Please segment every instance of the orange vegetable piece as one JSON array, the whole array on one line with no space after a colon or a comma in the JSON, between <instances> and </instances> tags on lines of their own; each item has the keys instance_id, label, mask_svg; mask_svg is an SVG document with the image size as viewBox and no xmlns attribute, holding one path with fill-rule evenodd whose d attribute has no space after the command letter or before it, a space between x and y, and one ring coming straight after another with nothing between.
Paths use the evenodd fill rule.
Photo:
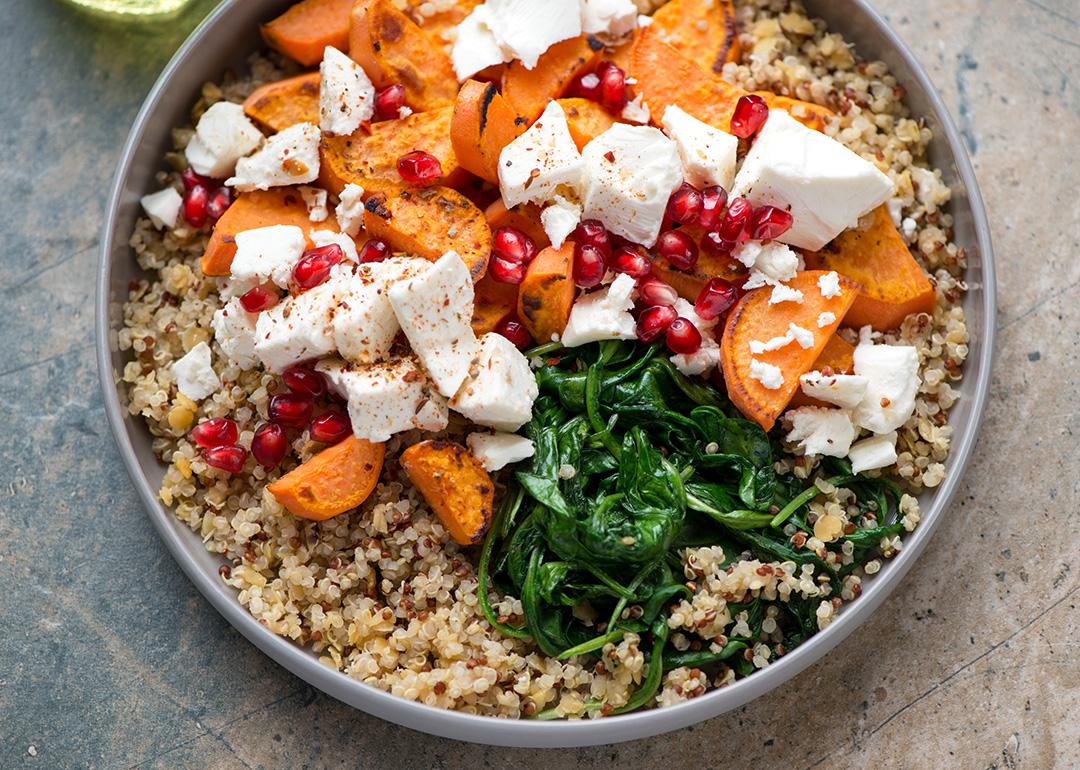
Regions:
<instances>
[{"instance_id":1,"label":"orange vegetable piece","mask_svg":"<svg viewBox=\"0 0 1080 770\"><path fill-rule=\"evenodd\" d=\"M296 516L317 521L325 520L355 508L365 501L377 485L384 459L384 445L349 436L337 444L322 451L266 487L283 506Z\"/></svg>"},{"instance_id":2,"label":"orange vegetable piece","mask_svg":"<svg viewBox=\"0 0 1080 770\"><path fill-rule=\"evenodd\" d=\"M499 93L494 83L481 83L475 80L466 80L456 98L451 125L451 140L456 157L462 167L491 183L498 185L498 166L499 156L503 148L527 129L526 120L518 116Z\"/></svg>"},{"instance_id":3,"label":"orange vegetable piece","mask_svg":"<svg viewBox=\"0 0 1080 770\"><path fill-rule=\"evenodd\" d=\"M628 40L607 51L603 57L605 59L612 62L629 75L631 66L633 49L641 33L641 28L635 28Z\"/></svg>"},{"instance_id":4,"label":"orange vegetable piece","mask_svg":"<svg viewBox=\"0 0 1080 770\"><path fill-rule=\"evenodd\" d=\"M409 446L399 457L402 468L457 543L467 545L479 542L489 527L493 513L494 487L490 477L479 461L460 443L430 440Z\"/></svg>"},{"instance_id":5,"label":"orange vegetable piece","mask_svg":"<svg viewBox=\"0 0 1080 770\"><path fill-rule=\"evenodd\" d=\"M418 8L424 5L424 2L412 2L406 9L412 19L426 32L439 42L447 46L443 33L455 27L468 16L475 7L480 4L481 0L458 0L452 6L425 17Z\"/></svg>"},{"instance_id":6,"label":"orange vegetable piece","mask_svg":"<svg viewBox=\"0 0 1080 770\"><path fill-rule=\"evenodd\" d=\"M320 75L315 72L265 84L254 91L245 101L243 105L245 113L257 123L273 132L277 132L299 123L308 122L318 125L320 117L319 107Z\"/></svg>"},{"instance_id":7,"label":"orange vegetable piece","mask_svg":"<svg viewBox=\"0 0 1080 770\"><path fill-rule=\"evenodd\" d=\"M708 253L703 251L699 256L694 268L688 271L679 270L671 266L666 258L657 254L653 260L653 271L657 276L676 289L680 296L693 303L710 278L719 277L729 281L740 287L746 281L747 271L742 264L728 257Z\"/></svg>"},{"instance_id":8,"label":"orange vegetable piece","mask_svg":"<svg viewBox=\"0 0 1080 770\"><path fill-rule=\"evenodd\" d=\"M830 298L823 297L816 283L825 271L803 271L787 284L803 293L803 303L787 302L770 305L771 287L756 289L746 294L729 314L721 342L721 361L729 398L745 417L770 430L799 387L799 377L811 369L857 296L858 285L844 277L840 277L841 295ZM792 322L813 334L814 344L805 349L796 341L776 350L752 355L749 343L753 341L767 342L776 337L785 336ZM757 379L750 377L752 359L778 367L782 375L782 385L776 389L770 389ZM831 312L837 317L834 322L823 327L817 325L819 314L826 311Z\"/></svg>"},{"instance_id":9,"label":"orange vegetable piece","mask_svg":"<svg viewBox=\"0 0 1080 770\"><path fill-rule=\"evenodd\" d=\"M671 0L653 14L653 20L648 29L652 30L682 54L706 70L719 74L725 62L738 61L741 55L734 7L731 0Z\"/></svg>"},{"instance_id":10,"label":"orange vegetable piece","mask_svg":"<svg viewBox=\"0 0 1080 770\"><path fill-rule=\"evenodd\" d=\"M519 61L512 62L505 71L502 82L502 93L516 113L525 117L530 124L538 118L549 102L564 95L575 79L595 68L603 54L603 44L593 36L582 36L557 43L540 56L537 66L530 71Z\"/></svg>"},{"instance_id":11,"label":"orange vegetable piece","mask_svg":"<svg viewBox=\"0 0 1080 770\"><path fill-rule=\"evenodd\" d=\"M280 16L261 27L262 36L269 46L305 66L314 66L321 63L325 47L332 46L343 51L347 50L349 37L349 16L354 0L301 0Z\"/></svg>"},{"instance_id":12,"label":"orange vegetable piece","mask_svg":"<svg viewBox=\"0 0 1080 770\"><path fill-rule=\"evenodd\" d=\"M472 327L477 336L493 331L500 321L515 312L517 304L518 289L516 285L497 282L488 273L476 283L474 289L474 309L472 321Z\"/></svg>"},{"instance_id":13,"label":"orange vegetable piece","mask_svg":"<svg viewBox=\"0 0 1080 770\"><path fill-rule=\"evenodd\" d=\"M567 241L558 249L549 246L539 253L529 265L524 279L519 287L517 308L519 317L539 345L552 341L552 335L562 333L569 319L575 293L575 287L572 275L574 252L574 242Z\"/></svg>"},{"instance_id":14,"label":"orange vegetable piece","mask_svg":"<svg viewBox=\"0 0 1080 770\"><path fill-rule=\"evenodd\" d=\"M501 199L497 199L488 206L485 211L485 217L492 232L503 226L514 227L529 236L534 242L538 251L543 249L551 244L540 220L540 208L533 204L520 204L508 210Z\"/></svg>"},{"instance_id":15,"label":"orange vegetable piece","mask_svg":"<svg viewBox=\"0 0 1080 770\"><path fill-rule=\"evenodd\" d=\"M821 353L808 371L820 371L824 373L841 374L852 374L854 364L854 346L835 333L828 341ZM818 399L805 395L800 386L789 403L789 407L806 406L820 406L827 407L831 405Z\"/></svg>"},{"instance_id":16,"label":"orange vegetable piece","mask_svg":"<svg viewBox=\"0 0 1080 770\"><path fill-rule=\"evenodd\" d=\"M806 126L818 131L824 131L826 125L836 114L827 107L818 104L804 101L766 91L753 92L764 98L770 108L782 109L787 111L794 118Z\"/></svg>"},{"instance_id":17,"label":"orange vegetable piece","mask_svg":"<svg viewBox=\"0 0 1080 770\"><path fill-rule=\"evenodd\" d=\"M200 262L202 273L212 276L224 276L229 274L232 260L236 252L235 236L238 232L274 225L294 225L300 227L306 235L313 229L340 230L332 210L327 220L316 224L310 221L307 207L298 191L292 187L278 187L263 191L257 190L240 194L217 222Z\"/></svg>"},{"instance_id":18,"label":"orange vegetable piece","mask_svg":"<svg viewBox=\"0 0 1080 770\"><path fill-rule=\"evenodd\" d=\"M580 151L591 140L618 122L615 117L596 102L581 98L562 98L557 101L564 109L570 134Z\"/></svg>"},{"instance_id":19,"label":"orange vegetable piece","mask_svg":"<svg viewBox=\"0 0 1080 770\"><path fill-rule=\"evenodd\" d=\"M861 287L857 298L844 320L845 325L856 327L867 325L881 331L897 328L909 314L922 312L933 313L936 299L935 289L929 277L912 255L894 224L886 206L882 205L873 211L870 225L864 229L857 227L845 231L819 252L805 255L808 266L826 270L834 270L858 283Z\"/></svg>"}]
</instances>

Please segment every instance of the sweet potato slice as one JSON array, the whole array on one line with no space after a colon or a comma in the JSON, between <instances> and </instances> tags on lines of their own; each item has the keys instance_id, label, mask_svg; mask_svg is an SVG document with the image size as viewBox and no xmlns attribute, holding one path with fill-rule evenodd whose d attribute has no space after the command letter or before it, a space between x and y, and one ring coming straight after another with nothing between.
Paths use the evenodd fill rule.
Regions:
<instances>
[{"instance_id":1,"label":"sweet potato slice","mask_svg":"<svg viewBox=\"0 0 1080 770\"><path fill-rule=\"evenodd\" d=\"M591 140L618 122L615 117L596 102L581 98L562 98L557 101L564 109L570 134L580 151Z\"/></svg>"},{"instance_id":2,"label":"sweet potato slice","mask_svg":"<svg viewBox=\"0 0 1080 770\"><path fill-rule=\"evenodd\" d=\"M734 7L731 0L671 0L653 14L653 20L648 29L653 30L682 54L705 69L718 74L726 62L739 60L741 53Z\"/></svg>"},{"instance_id":3,"label":"sweet potato slice","mask_svg":"<svg viewBox=\"0 0 1080 770\"><path fill-rule=\"evenodd\" d=\"M824 373L843 374L852 374L854 364L854 346L835 333L828 341L821 353L808 371L820 371ZM831 405L818 399L805 395L800 386L789 403L789 407L806 406L820 406L827 407Z\"/></svg>"},{"instance_id":4,"label":"sweet potato slice","mask_svg":"<svg viewBox=\"0 0 1080 770\"><path fill-rule=\"evenodd\" d=\"M653 273L677 290L680 296L693 303L710 278L719 277L740 286L746 281L747 271L742 264L730 258L701 252L693 269L686 271L673 268L666 258L658 254L653 261Z\"/></svg>"},{"instance_id":5,"label":"sweet potato slice","mask_svg":"<svg viewBox=\"0 0 1080 770\"><path fill-rule=\"evenodd\" d=\"M745 295L728 316L721 343L721 362L729 398L745 417L770 430L778 417L785 409L799 387L799 377L811 369L854 301L858 291L857 283L844 277L840 278L841 294L835 297L825 298L816 284L824 271L803 271L787 284L803 293L803 302L786 302L770 305L771 287L756 289ZM750 341L764 342L787 335L791 322L812 333L814 342L808 349L793 341L777 350L752 355ZM778 388L768 388L760 381L750 376L752 359L779 368L783 379ZM819 328L817 321L820 314L827 311L835 315L834 322Z\"/></svg>"},{"instance_id":6,"label":"sweet potato slice","mask_svg":"<svg viewBox=\"0 0 1080 770\"><path fill-rule=\"evenodd\" d=\"M488 274L479 280L474 286L474 310L472 320L472 327L477 336L494 331L499 322L516 311L518 291L517 285L497 282Z\"/></svg>"},{"instance_id":7,"label":"sweet potato slice","mask_svg":"<svg viewBox=\"0 0 1080 770\"><path fill-rule=\"evenodd\" d=\"M824 106L765 91L754 92L764 98L770 108L782 109L787 111L794 118L806 126L818 131L824 131L827 124L835 115L833 111Z\"/></svg>"},{"instance_id":8,"label":"sweet potato slice","mask_svg":"<svg viewBox=\"0 0 1080 770\"><path fill-rule=\"evenodd\" d=\"M635 28L629 38L615 47L607 50L603 58L613 63L629 75L631 70L633 50L641 33L641 28Z\"/></svg>"},{"instance_id":9,"label":"sweet potato slice","mask_svg":"<svg viewBox=\"0 0 1080 770\"><path fill-rule=\"evenodd\" d=\"M306 122L318 125L320 117L319 107L320 73L314 72L265 84L254 91L245 101L243 105L245 113L254 121L273 132L277 132L296 124Z\"/></svg>"},{"instance_id":10,"label":"sweet potato slice","mask_svg":"<svg viewBox=\"0 0 1080 770\"><path fill-rule=\"evenodd\" d=\"M824 270L834 270L858 283L861 287L857 298L844 320L845 325L857 327L868 325L881 331L897 328L909 314L923 312L932 313L935 305L935 289L929 277L912 255L894 224L886 206L882 205L873 211L871 223L864 229L857 227L845 231L819 252L806 255L807 265Z\"/></svg>"},{"instance_id":11,"label":"sweet potato slice","mask_svg":"<svg viewBox=\"0 0 1080 770\"><path fill-rule=\"evenodd\" d=\"M538 250L542 250L551 244L540 220L540 208L533 204L520 204L510 209L505 206L501 199L497 199L485 209L485 217L492 232L503 226L514 227L529 236L534 242Z\"/></svg>"},{"instance_id":12,"label":"sweet potato slice","mask_svg":"<svg viewBox=\"0 0 1080 770\"><path fill-rule=\"evenodd\" d=\"M493 512L494 486L489 475L478 460L462 445L451 442L429 440L409 446L399 457L402 468L457 543L467 545L478 543L489 528Z\"/></svg>"},{"instance_id":13,"label":"sweet potato slice","mask_svg":"<svg viewBox=\"0 0 1080 770\"><path fill-rule=\"evenodd\" d=\"M267 487L278 501L295 516L318 521L327 519L355 508L365 501L377 484L382 468L384 456L384 445L349 436L339 443L320 452Z\"/></svg>"},{"instance_id":14,"label":"sweet potato slice","mask_svg":"<svg viewBox=\"0 0 1080 770\"><path fill-rule=\"evenodd\" d=\"M435 262L449 250L456 251L468 267L474 282L485 274L491 250L491 232L482 212L466 197L457 191L447 188L435 187L422 190L403 188L393 192L376 194L368 198L365 204L364 225L369 236L387 241L394 251L413 254Z\"/></svg>"},{"instance_id":15,"label":"sweet potato slice","mask_svg":"<svg viewBox=\"0 0 1080 770\"><path fill-rule=\"evenodd\" d=\"M537 119L550 101L563 96L576 78L595 68L603 53L603 44L593 36L582 36L557 43L540 56L537 66L530 71L519 61L512 62L505 71L502 83L502 93L516 113L523 116L531 123Z\"/></svg>"},{"instance_id":16,"label":"sweet potato slice","mask_svg":"<svg viewBox=\"0 0 1080 770\"><path fill-rule=\"evenodd\" d=\"M422 2L412 2L406 9L410 16L426 32L442 45L447 45L445 34L463 21L482 0L458 0L452 5L425 17L423 10L425 5L433 5L426 0Z\"/></svg>"},{"instance_id":17,"label":"sweet potato slice","mask_svg":"<svg viewBox=\"0 0 1080 770\"><path fill-rule=\"evenodd\" d=\"M539 253L529 265L524 280L519 286L518 299L518 315L539 345L550 342L555 334L562 334L569 319L575 293L575 287L572 275L574 248L573 242L567 241L558 249L549 246Z\"/></svg>"},{"instance_id":18,"label":"sweet potato slice","mask_svg":"<svg viewBox=\"0 0 1080 770\"><path fill-rule=\"evenodd\" d=\"M455 101L451 126L451 142L458 161L462 167L485 180L498 185L498 161L502 149L527 129L526 121L514 112L507 101L500 95L494 83L481 83L475 80L467 80L462 86Z\"/></svg>"},{"instance_id":19,"label":"sweet potato slice","mask_svg":"<svg viewBox=\"0 0 1080 770\"><path fill-rule=\"evenodd\" d=\"M321 62L325 47L332 46L344 51L348 47L349 33L349 17L354 0L301 0L280 16L261 27L263 38L270 47L305 66L313 66Z\"/></svg>"},{"instance_id":20,"label":"sweet potato slice","mask_svg":"<svg viewBox=\"0 0 1080 770\"><path fill-rule=\"evenodd\" d=\"M298 191L292 187L279 187L264 191L253 191L240 194L215 225L205 252L200 261L201 270L205 275L224 276L229 274L232 261L236 252L235 235L246 230L276 225L292 225L300 227L306 235L313 229L340 230L332 210L327 220L319 223L311 223L307 207Z\"/></svg>"}]
</instances>

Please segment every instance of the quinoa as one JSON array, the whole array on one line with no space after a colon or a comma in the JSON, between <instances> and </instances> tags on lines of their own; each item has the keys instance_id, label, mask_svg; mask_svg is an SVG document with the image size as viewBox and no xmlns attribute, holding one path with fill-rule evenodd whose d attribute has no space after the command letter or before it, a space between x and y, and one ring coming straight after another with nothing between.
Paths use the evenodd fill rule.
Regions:
<instances>
[{"instance_id":1,"label":"quinoa","mask_svg":"<svg viewBox=\"0 0 1080 770\"><path fill-rule=\"evenodd\" d=\"M153 451L167 467L159 496L224 561L219 573L249 612L271 631L310 649L323 663L371 685L426 704L495 716L601 716L626 703L647 670L641 639L633 632L600 650L599 659L580 657L561 662L540 654L528 640L503 637L486 622L477 597L476 550L458 546L401 473L396 459L402 448L423 437L415 431L389 441L381 481L362 507L320 523L290 516L264 487L321 448L303 431L280 469L268 470L251 461L235 476L207 466L187 432L208 417L230 417L240 426L239 445L249 449L256 426L266 420L269 398L284 387L276 377L258 369L246 372L229 363L213 339L211 321L223 282L202 275L197 265L210 233L183 225L162 234L141 218L129 242L146 277L131 285L117 344L131 356L122 373L129 414L142 415L153 437ZM969 346L963 309L965 254L952 241L952 216L945 208L951 194L938 171L925 167L931 132L903 103L904 90L883 63L860 61L844 40L805 14L799 2L749 0L738 5L743 61L724 65L723 77L749 90L767 90L826 105L839 115L826 132L886 171L898 187L892 211L908 244L936 283L935 313L910 316L898 331L874 335L876 340L917 347L922 381L913 416L899 432L897 465L883 471L905 487L899 511L905 531L913 531L921 518L916 494L942 483L951 436L948 418ZM864 582L903 548L902 537L884 538L870 561L844 578L839 595L811 565L759 561L746 552L727 568L721 567L733 555L716 546L684 550L684 573L694 595L675 606L668 621L676 649L721 649L729 637L748 630L745 613L732 614L728 606L755 596L784 601L793 596L815 602L818 628L828 626L844 603L858 598ZM817 461L789 448L776 470L815 481L823 493L809 505L810 533L788 531L794 547L814 550L838 566L852 563L850 548L837 554L824 549L825 539L876 523L855 505L852 493L817 478ZM198 404L178 393L170 365L199 342L210 343L222 388ZM282 60L253 56L246 77L227 76L220 85L207 84L192 112L193 123L210 104L223 99L241 102L258 84L294 73ZM655 704L668 705L731 683L736 673L724 663L707 669L677 668L666 673ZM785 655L774 607L769 607L758 639L743 654L757 669ZM193 132L190 126L173 131L174 149L157 181L181 189L182 151ZM511 624L523 614L518 598L492 595L495 612ZM416 5L421 17L445 11L451 3L437 0ZM663 3L636 0L644 12ZM452 422L449 432L461 434L464 425Z\"/></svg>"}]
</instances>

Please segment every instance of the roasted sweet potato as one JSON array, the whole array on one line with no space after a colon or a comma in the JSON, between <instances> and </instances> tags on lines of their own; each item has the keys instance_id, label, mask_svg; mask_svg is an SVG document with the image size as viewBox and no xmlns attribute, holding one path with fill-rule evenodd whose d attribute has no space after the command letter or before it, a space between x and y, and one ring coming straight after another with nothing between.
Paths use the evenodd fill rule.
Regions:
<instances>
[{"instance_id":1,"label":"roasted sweet potato","mask_svg":"<svg viewBox=\"0 0 1080 770\"><path fill-rule=\"evenodd\" d=\"M516 311L518 289L517 285L497 282L488 274L474 285L474 310L472 320L472 328L478 337L486 333L494 331L499 322Z\"/></svg>"},{"instance_id":2,"label":"roasted sweet potato","mask_svg":"<svg viewBox=\"0 0 1080 770\"><path fill-rule=\"evenodd\" d=\"M576 78L596 67L603 53L603 43L591 36L582 36L557 43L542 54L535 68L528 71L520 61L513 61L505 71L502 83L502 93L516 114L524 116L530 124L537 119L550 101L563 96Z\"/></svg>"},{"instance_id":3,"label":"roasted sweet potato","mask_svg":"<svg viewBox=\"0 0 1080 770\"><path fill-rule=\"evenodd\" d=\"M565 98L557 100L565 111L570 134L580 151L591 140L618 122L615 117L596 102L581 98Z\"/></svg>"},{"instance_id":4,"label":"roasted sweet potato","mask_svg":"<svg viewBox=\"0 0 1080 770\"><path fill-rule=\"evenodd\" d=\"M318 125L320 117L319 105L320 75L315 72L265 84L254 91L244 102L244 111L250 118L263 127L273 132L277 132L296 124L306 122Z\"/></svg>"},{"instance_id":5,"label":"roasted sweet potato","mask_svg":"<svg viewBox=\"0 0 1080 770\"><path fill-rule=\"evenodd\" d=\"M215 225L205 252L200 261L200 266L204 275L221 276L228 275L233 258L236 252L235 235L246 230L276 225L294 225L300 227L306 234L312 229L340 230L332 210L327 220L316 224L310 221L307 207L298 191L292 187L278 187L265 191L253 191L240 194Z\"/></svg>"},{"instance_id":6,"label":"roasted sweet potato","mask_svg":"<svg viewBox=\"0 0 1080 770\"><path fill-rule=\"evenodd\" d=\"M569 318L575 293L572 269L574 254L574 242L567 241L558 249L549 246L539 253L529 265L524 280L519 286L518 301L518 315L538 343L543 344L552 341L553 335L563 333Z\"/></svg>"},{"instance_id":7,"label":"roasted sweet potato","mask_svg":"<svg viewBox=\"0 0 1080 770\"><path fill-rule=\"evenodd\" d=\"M676 289L680 296L693 303L710 278L717 277L723 278L739 286L746 282L747 271L742 264L730 258L701 252L693 270L685 271L672 267L666 258L658 254L653 261L653 270L656 275Z\"/></svg>"},{"instance_id":8,"label":"roasted sweet potato","mask_svg":"<svg viewBox=\"0 0 1080 770\"><path fill-rule=\"evenodd\" d=\"M625 73L629 74L632 63L632 57L633 49L641 33L641 28L635 28L628 39L612 49L608 49L604 54L603 58L619 66Z\"/></svg>"},{"instance_id":9,"label":"roasted sweet potato","mask_svg":"<svg viewBox=\"0 0 1080 770\"><path fill-rule=\"evenodd\" d=\"M540 208L532 204L520 204L508 210L501 199L497 199L485 209L485 217L492 232L503 226L514 227L529 236L534 242L539 251L551 244L540 220Z\"/></svg>"},{"instance_id":10,"label":"roasted sweet potato","mask_svg":"<svg viewBox=\"0 0 1080 770\"><path fill-rule=\"evenodd\" d=\"M787 111L797 120L806 126L818 131L823 131L829 120L835 116L834 112L827 107L813 103L800 100L766 91L754 92L765 99L770 108L782 109Z\"/></svg>"},{"instance_id":11,"label":"roasted sweet potato","mask_svg":"<svg viewBox=\"0 0 1080 770\"><path fill-rule=\"evenodd\" d=\"M852 374L854 364L854 346L835 333L828 341L821 353L808 371L820 371L824 373L843 374ZM819 406L826 407L831 406L818 399L806 395L800 387L795 393L788 407L807 406Z\"/></svg>"},{"instance_id":12,"label":"roasted sweet potato","mask_svg":"<svg viewBox=\"0 0 1080 770\"><path fill-rule=\"evenodd\" d=\"M458 0L450 6L429 15L424 15L424 6L435 5L425 0L421 1L410 2L406 9L412 19L437 41L445 46L447 43L445 33L454 28L464 20L482 0Z\"/></svg>"},{"instance_id":13,"label":"roasted sweet potato","mask_svg":"<svg viewBox=\"0 0 1080 770\"><path fill-rule=\"evenodd\" d=\"M726 62L739 60L741 54L734 7L731 0L670 0L653 14L653 20L648 29L652 30L682 54L707 70L719 74Z\"/></svg>"},{"instance_id":14,"label":"roasted sweet potato","mask_svg":"<svg viewBox=\"0 0 1080 770\"><path fill-rule=\"evenodd\" d=\"M721 342L721 362L729 398L745 417L770 430L778 417L788 405L799 386L799 377L811 369L856 298L859 286L849 279L840 277L841 295L825 299L817 285L818 279L826 273L819 271L803 271L787 285L803 292L803 302L786 302L770 305L771 287L756 289L746 294L729 314ZM750 341L766 342L787 335L791 322L812 333L814 343L807 348L794 341L776 350L755 354L750 351ZM750 374L752 360L780 369L781 381L778 388L770 388ZM836 315L833 323L819 327L817 321L820 314L827 311Z\"/></svg>"},{"instance_id":15,"label":"roasted sweet potato","mask_svg":"<svg viewBox=\"0 0 1080 770\"><path fill-rule=\"evenodd\" d=\"M451 125L451 142L458 161L463 168L493 184L498 184L498 161L502 149L527 129L526 121L512 110L508 103L499 93L494 83L481 83L475 80L468 80L462 86L456 98Z\"/></svg>"},{"instance_id":16,"label":"roasted sweet potato","mask_svg":"<svg viewBox=\"0 0 1080 770\"><path fill-rule=\"evenodd\" d=\"M457 543L467 545L478 543L489 528L493 512L494 486L489 475L478 460L462 445L451 442L428 440L408 447L400 456L401 467Z\"/></svg>"},{"instance_id":17,"label":"roasted sweet potato","mask_svg":"<svg viewBox=\"0 0 1080 770\"><path fill-rule=\"evenodd\" d=\"M261 27L263 37L270 47L306 66L314 66L321 62L325 47L332 46L343 51L347 49L349 41L349 17L354 0L301 0L280 16Z\"/></svg>"},{"instance_id":18,"label":"roasted sweet potato","mask_svg":"<svg viewBox=\"0 0 1080 770\"><path fill-rule=\"evenodd\" d=\"M873 211L871 223L864 229L857 227L845 231L820 252L806 255L806 265L825 270L834 270L858 283L861 287L857 299L845 318L845 325L857 327L868 325L882 331L897 328L909 314L923 312L932 313L935 305L935 289L928 276L912 255L894 224L886 206L882 205Z\"/></svg>"},{"instance_id":19,"label":"roasted sweet potato","mask_svg":"<svg viewBox=\"0 0 1080 770\"><path fill-rule=\"evenodd\" d=\"M267 487L277 500L294 515L319 522L355 508L365 501L377 484L381 472L384 455L384 445L349 436L339 443L320 452Z\"/></svg>"},{"instance_id":20,"label":"roasted sweet potato","mask_svg":"<svg viewBox=\"0 0 1080 770\"><path fill-rule=\"evenodd\" d=\"M365 203L364 224L368 236L386 241L394 251L413 254L435 262L449 250L456 251L468 267L475 283L484 274L491 251L491 231L483 214L468 198L453 189L437 187L421 190L403 188L369 197Z\"/></svg>"}]
</instances>

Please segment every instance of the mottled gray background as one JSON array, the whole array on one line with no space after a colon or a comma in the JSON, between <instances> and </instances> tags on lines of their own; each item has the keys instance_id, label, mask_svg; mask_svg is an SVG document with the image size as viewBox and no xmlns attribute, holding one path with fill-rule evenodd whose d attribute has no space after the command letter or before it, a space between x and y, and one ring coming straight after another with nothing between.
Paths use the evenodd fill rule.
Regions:
<instances>
[{"instance_id":1,"label":"mottled gray background","mask_svg":"<svg viewBox=\"0 0 1080 770\"><path fill-rule=\"evenodd\" d=\"M316 768L405 767L695 766L1051 768L1080 766L1080 582L1078 498L1080 393L1076 375L1080 345L1080 211L1076 154L1080 141L1080 7L1072 0L875 0L925 64L966 134L990 212L1001 275L998 364L983 437L956 504L908 578L872 619L822 661L783 688L731 714L671 735L613 747L549 752L480 748L421 735L366 716L315 692L267 659L225 624L184 578L145 517L108 433L93 358L92 304L99 219L117 154L140 102L168 58L213 0L201 0L179 21L138 31L88 18L52 0L1 0L0 5L0 137L1 307L0 444L0 768Z\"/></svg>"}]
</instances>

